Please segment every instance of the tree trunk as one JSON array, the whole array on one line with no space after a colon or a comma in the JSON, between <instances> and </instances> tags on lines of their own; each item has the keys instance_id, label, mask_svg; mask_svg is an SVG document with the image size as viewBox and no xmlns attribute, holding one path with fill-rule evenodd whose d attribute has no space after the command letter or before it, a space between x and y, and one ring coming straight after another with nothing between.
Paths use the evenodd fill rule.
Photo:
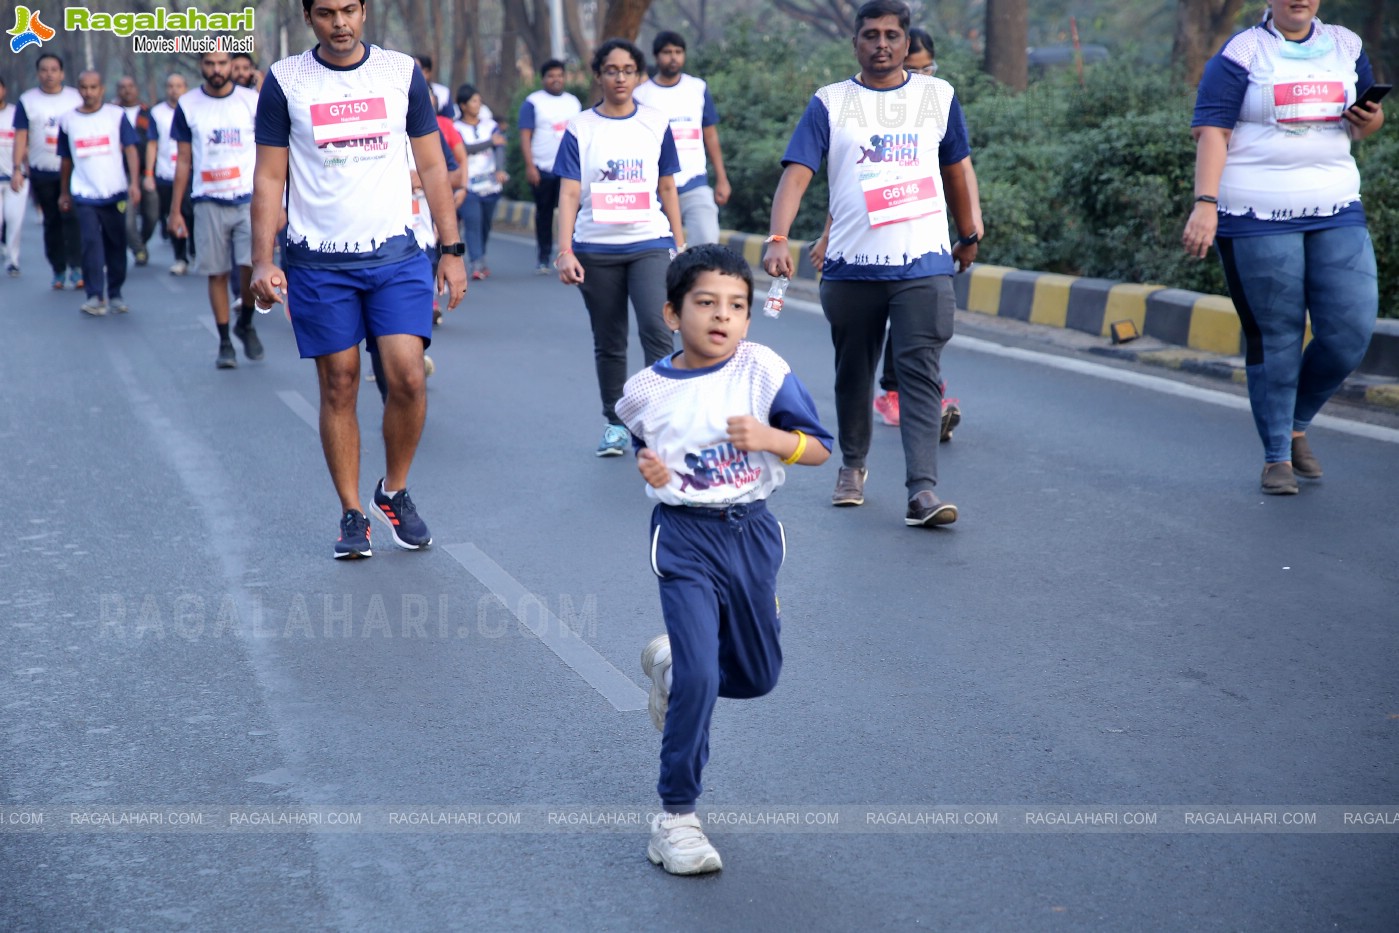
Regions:
<instances>
[{"instance_id":1,"label":"tree trunk","mask_svg":"<svg viewBox=\"0 0 1399 933\"><path fill-rule=\"evenodd\" d=\"M1384 11L1387 0L1371 0L1369 11L1364 27L1362 38L1372 64L1377 82L1388 82L1390 73L1384 62Z\"/></svg>"},{"instance_id":2,"label":"tree trunk","mask_svg":"<svg viewBox=\"0 0 1399 933\"><path fill-rule=\"evenodd\" d=\"M470 79L470 64L468 50L470 40L479 30L479 0L463 0L453 5L453 28L451 45L452 53L452 76L456 84L448 88L453 97L457 87Z\"/></svg>"},{"instance_id":3,"label":"tree trunk","mask_svg":"<svg viewBox=\"0 0 1399 933\"><path fill-rule=\"evenodd\" d=\"M567 36L585 69L589 67L595 43L592 36L587 35L582 26L580 10L580 4L566 1L563 5L565 17L565 23Z\"/></svg>"},{"instance_id":4,"label":"tree trunk","mask_svg":"<svg viewBox=\"0 0 1399 933\"><path fill-rule=\"evenodd\" d=\"M986 0L986 50L984 70L1004 85L1016 91L1024 91L1028 83L1028 0Z\"/></svg>"},{"instance_id":5,"label":"tree trunk","mask_svg":"<svg viewBox=\"0 0 1399 933\"><path fill-rule=\"evenodd\" d=\"M618 37L634 41L639 34L643 19L653 0L608 0L606 13L603 21L600 38L604 39Z\"/></svg>"},{"instance_id":6,"label":"tree trunk","mask_svg":"<svg viewBox=\"0 0 1399 933\"><path fill-rule=\"evenodd\" d=\"M1193 86L1198 84L1206 62L1235 31L1238 16L1245 0L1178 0L1176 29L1171 59L1186 82Z\"/></svg>"}]
</instances>

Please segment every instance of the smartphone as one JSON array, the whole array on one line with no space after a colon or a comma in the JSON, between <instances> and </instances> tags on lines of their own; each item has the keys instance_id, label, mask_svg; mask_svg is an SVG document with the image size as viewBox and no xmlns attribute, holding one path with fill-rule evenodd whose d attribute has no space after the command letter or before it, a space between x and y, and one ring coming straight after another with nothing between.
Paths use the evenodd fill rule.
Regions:
<instances>
[{"instance_id":1,"label":"smartphone","mask_svg":"<svg viewBox=\"0 0 1399 933\"><path fill-rule=\"evenodd\" d=\"M1353 107L1357 106L1360 104L1371 102L1377 103L1383 99L1393 88L1393 84L1388 84L1374 83L1358 99Z\"/></svg>"}]
</instances>

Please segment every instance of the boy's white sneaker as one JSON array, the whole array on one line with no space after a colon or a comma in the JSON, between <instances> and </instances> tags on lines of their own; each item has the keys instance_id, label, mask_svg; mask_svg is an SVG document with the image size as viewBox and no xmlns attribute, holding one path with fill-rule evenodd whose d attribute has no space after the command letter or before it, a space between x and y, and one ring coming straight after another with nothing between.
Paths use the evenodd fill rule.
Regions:
<instances>
[{"instance_id":1,"label":"boy's white sneaker","mask_svg":"<svg viewBox=\"0 0 1399 933\"><path fill-rule=\"evenodd\" d=\"M668 873L680 875L700 874L722 870L722 862L720 856L702 831L701 824L695 813L655 815L652 819L652 832L647 852L648 858L653 864L661 865Z\"/></svg>"},{"instance_id":2,"label":"boy's white sneaker","mask_svg":"<svg viewBox=\"0 0 1399 933\"><path fill-rule=\"evenodd\" d=\"M672 659L668 635L661 635L652 640L644 649L641 656L641 663L644 674L652 680L648 704L648 708L652 722L658 731L664 731L664 726L670 690L666 682L666 675L671 667Z\"/></svg>"}]
</instances>

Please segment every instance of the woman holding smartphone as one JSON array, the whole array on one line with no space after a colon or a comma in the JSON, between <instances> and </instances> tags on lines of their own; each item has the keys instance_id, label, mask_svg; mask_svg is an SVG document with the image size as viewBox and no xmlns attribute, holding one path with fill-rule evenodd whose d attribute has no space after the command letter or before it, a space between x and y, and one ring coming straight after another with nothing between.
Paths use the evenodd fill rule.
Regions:
<instances>
[{"instance_id":1,"label":"woman holding smartphone","mask_svg":"<svg viewBox=\"0 0 1399 933\"><path fill-rule=\"evenodd\" d=\"M680 165L666 115L660 111L634 102L632 92L646 75L644 53L630 41L611 38L598 47L590 64L602 87L603 101L570 119L560 144L553 171L561 180L559 203L559 237L562 248L555 263L562 283L580 286L592 327L596 368L606 425L596 456L620 456L630 447L630 434L614 410L627 378L628 302L633 306L647 367L673 350L672 335L663 318L666 272L674 249L684 249L679 203L674 177Z\"/></svg>"},{"instance_id":2,"label":"woman holding smartphone","mask_svg":"<svg viewBox=\"0 0 1399 933\"><path fill-rule=\"evenodd\" d=\"M1317 19L1318 0L1271 0L1261 23L1234 36L1206 66L1197 94L1193 131L1197 144L1195 203L1182 238L1187 253L1200 259L1216 243L1245 338L1247 379L1252 412L1264 447L1265 465L1259 485L1265 494L1286 495L1300 491L1296 477L1319 478L1323 470L1304 433L1315 415L1364 357L1378 312L1377 266L1360 196L1360 177L1349 147L1382 127L1385 115L1376 102L1355 103L1374 83L1373 69L1355 32ZM1303 339L1309 312L1313 339L1303 352Z\"/></svg>"}]
</instances>

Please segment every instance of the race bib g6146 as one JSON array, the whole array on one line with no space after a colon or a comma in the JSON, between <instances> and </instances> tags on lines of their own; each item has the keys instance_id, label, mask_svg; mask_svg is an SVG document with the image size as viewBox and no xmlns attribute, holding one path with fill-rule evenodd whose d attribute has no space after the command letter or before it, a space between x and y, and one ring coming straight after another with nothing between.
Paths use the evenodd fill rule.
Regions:
<instances>
[{"instance_id":1,"label":"race bib g6146","mask_svg":"<svg viewBox=\"0 0 1399 933\"><path fill-rule=\"evenodd\" d=\"M940 211L940 203L934 178L930 176L914 177L902 177L896 173L882 173L861 183L870 224L874 227L905 221Z\"/></svg>"}]
</instances>

